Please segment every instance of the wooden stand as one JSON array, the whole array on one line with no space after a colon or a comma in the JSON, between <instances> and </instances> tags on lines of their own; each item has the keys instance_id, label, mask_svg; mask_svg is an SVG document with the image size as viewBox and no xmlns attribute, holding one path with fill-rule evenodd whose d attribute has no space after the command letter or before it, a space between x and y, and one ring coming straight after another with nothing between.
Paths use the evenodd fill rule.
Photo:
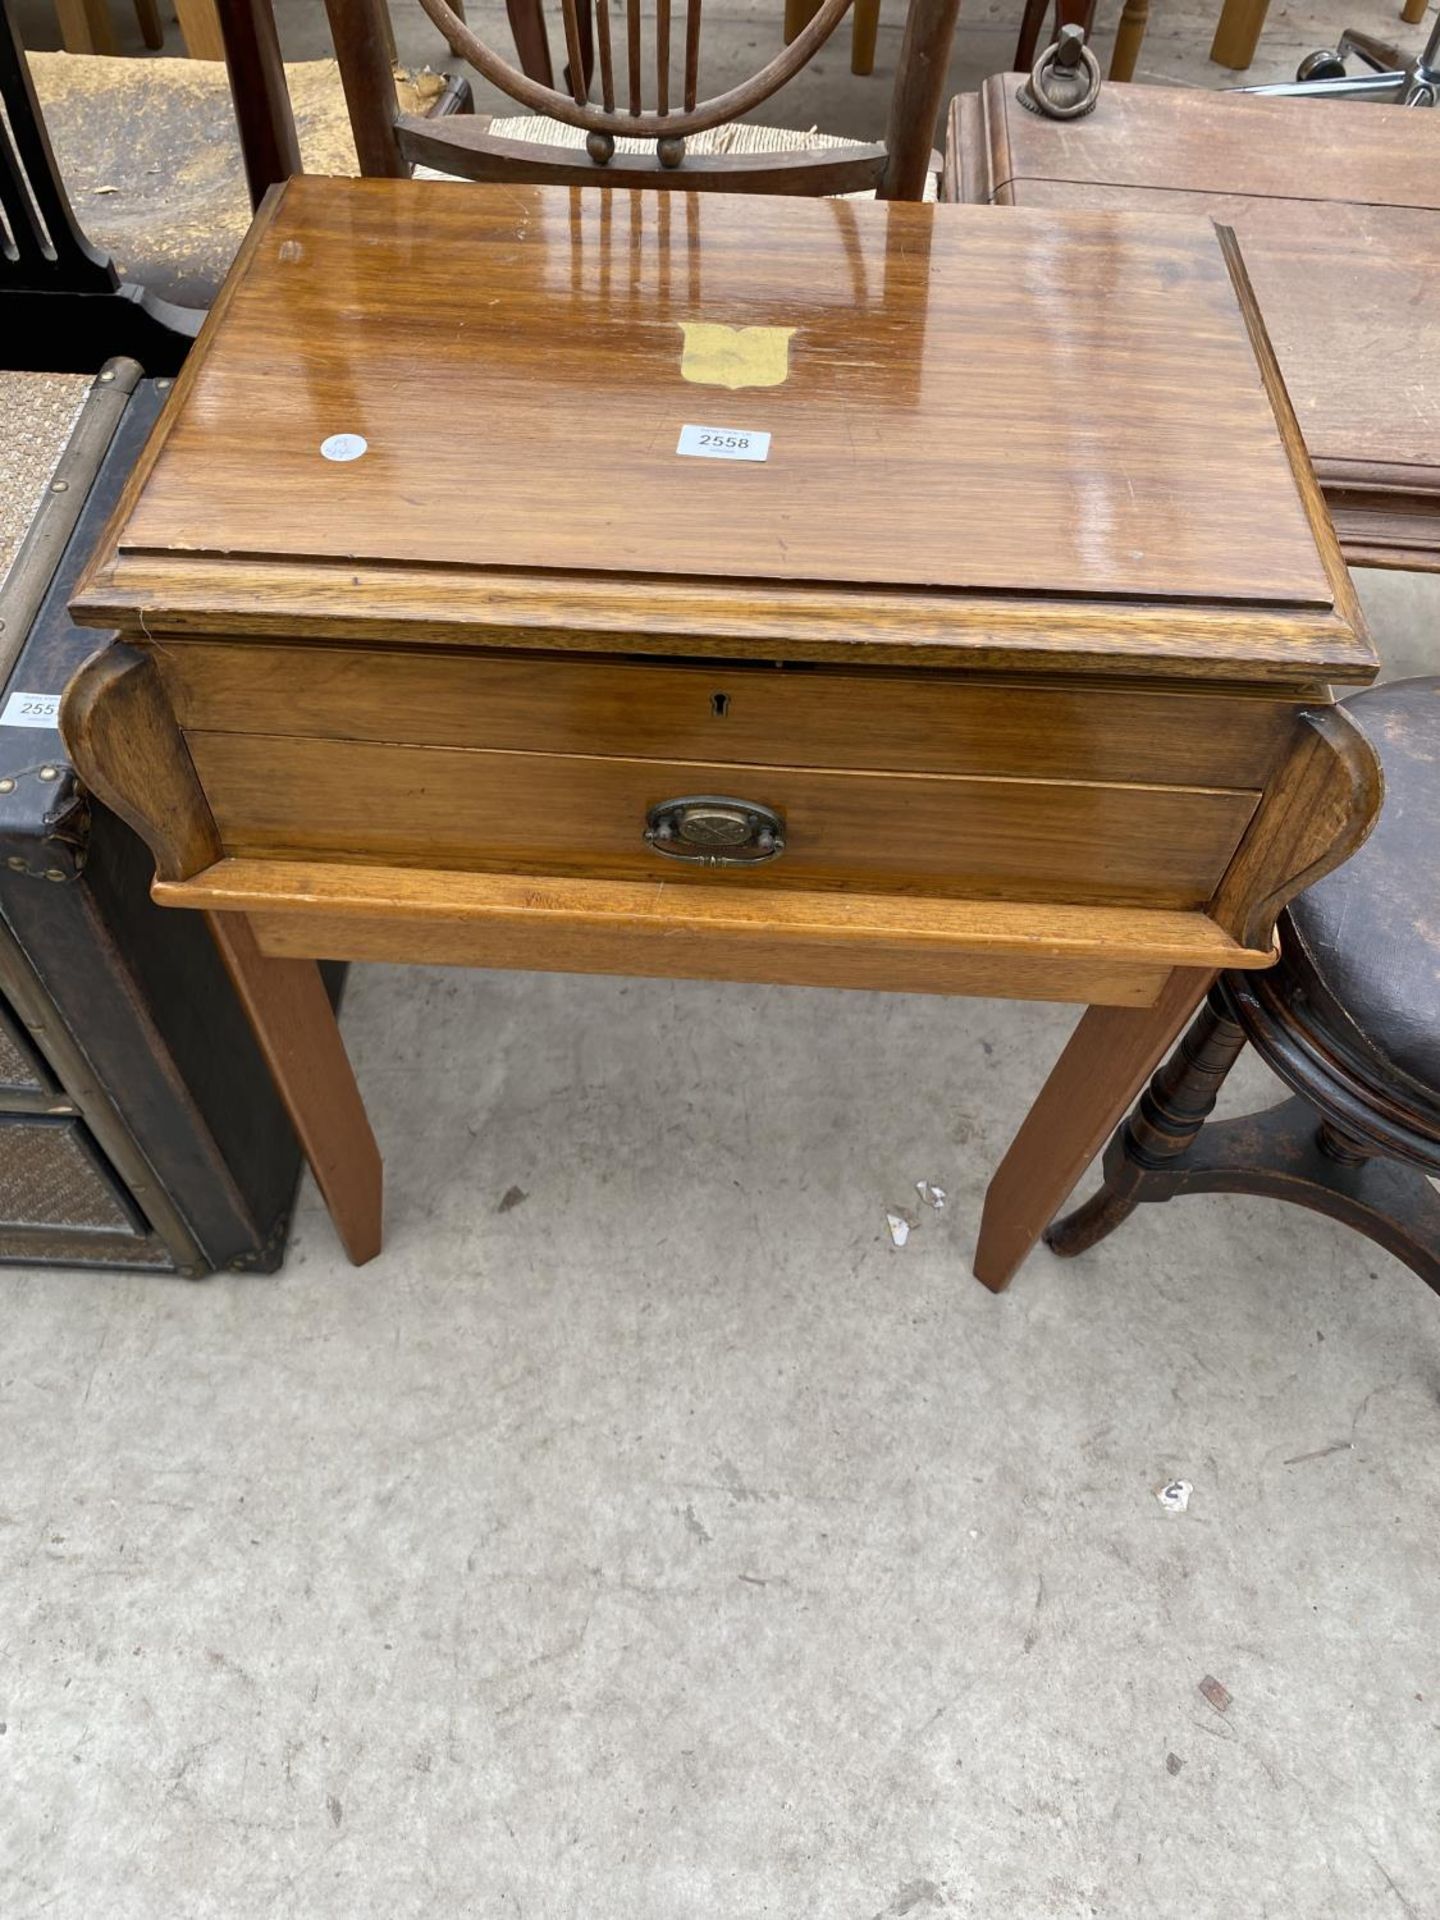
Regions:
<instances>
[{"instance_id":1,"label":"wooden stand","mask_svg":"<svg viewBox=\"0 0 1440 1920\"><path fill-rule=\"evenodd\" d=\"M1358 843L1379 801L1373 756L1326 689L1372 678L1375 662L1235 247L1209 224L887 205L506 189L437 193L411 182L296 180L269 199L74 609L124 636L70 684L61 725L83 777L151 842L160 903L207 913L352 1258L378 1246L380 1167L347 1062L316 988L314 960L362 958L1067 1000L1089 1008L988 1196L976 1268L991 1288L1004 1286L1217 974L1269 967L1275 916L1292 891ZM453 396L462 429L438 442L414 430L438 390ZM454 262L484 255L488 305ZM1152 371L1139 410L1126 381L1139 353ZM1055 452L1058 400L1081 466ZM294 322L277 358L273 314Z\"/></svg>"}]
</instances>

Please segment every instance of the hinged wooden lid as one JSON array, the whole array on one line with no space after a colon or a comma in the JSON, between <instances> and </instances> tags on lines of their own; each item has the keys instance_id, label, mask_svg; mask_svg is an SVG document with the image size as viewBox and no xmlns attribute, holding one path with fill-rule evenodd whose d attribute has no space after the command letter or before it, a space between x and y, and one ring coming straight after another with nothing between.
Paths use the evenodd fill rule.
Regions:
<instances>
[{"instance_id":1,"label":"hinged wooden lid","mask_svg":"<svg viewBox=\"0 0 1440 1920\"><path fill-rule=\"evenodd\" d=\"M1369 677L1339 562L1293 427L1289 445L1223 238L1206 222L976 208L298 178L263 216L182 379L167 421L78 603L85 618L121 618L138 607L193 630L359 630L367 605L411 637L453 643L458 627L583 625L587 597L612 609L599 623L646 632L671 622L677 593L767 607L767 638L819 602L914 604L917 623L954 644L1043 597L1051 628L1094 624L1095 603L1138 609L1222 613L1242 657L1247 608L1266 647L1287 619L1325 638L1326 668ZM677 452L704 434L770 437L763 460Z\"/></svg>"}]
</instances>

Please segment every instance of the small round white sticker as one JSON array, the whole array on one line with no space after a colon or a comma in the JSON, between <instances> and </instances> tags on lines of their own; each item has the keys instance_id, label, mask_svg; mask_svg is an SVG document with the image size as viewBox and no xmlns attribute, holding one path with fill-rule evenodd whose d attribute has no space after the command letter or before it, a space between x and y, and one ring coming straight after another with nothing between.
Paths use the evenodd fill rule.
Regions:
<instances>
[{"instance_id":1,"label":"small round white sticker","mask_svg":"<svg viewBox=\"0 0 1440 1920\"><path fill-rule=\"evenodd\" d=\"M330 436L321 443L320 452L326 459L337 462L348 462L358 459L368 451L368 443L363 436L352 433L339 433Z\"/></svg>"}]
</instances>

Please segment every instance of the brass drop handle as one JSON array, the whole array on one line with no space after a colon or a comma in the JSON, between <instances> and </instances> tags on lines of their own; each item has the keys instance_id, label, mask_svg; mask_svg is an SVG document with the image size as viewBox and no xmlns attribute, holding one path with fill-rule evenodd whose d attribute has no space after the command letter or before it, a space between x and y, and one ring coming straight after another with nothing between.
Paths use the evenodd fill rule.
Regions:
<instances>
[{"instance_id":1,"label":"brass drop handle","mask_svg":"<svg viewBox=\"0 0 1440 1920\"><path fill-rule=\"evenodd\" d=\"M644 838L654 851L674 860L709 866L749 866L776 859L785 848L784 818L768 806L720 796L690 796L662 802L648 810Z\"/></svg>"},{"instance_id":2,"label":"brass drop handle","mask_svg":"<svg viewBox=\"0 0 1440 1920\"><path fill-rule=\"evenodd\" d=\"M1058 120L1079 119L1094 109L1101 89L1101 74L1097 58L1086 44L1084 29L1074 23L1062 26L1056 41L1041 52L1028 76L1016 93L1020 104L1035 113Z\"/></svg>"}]
</instances>

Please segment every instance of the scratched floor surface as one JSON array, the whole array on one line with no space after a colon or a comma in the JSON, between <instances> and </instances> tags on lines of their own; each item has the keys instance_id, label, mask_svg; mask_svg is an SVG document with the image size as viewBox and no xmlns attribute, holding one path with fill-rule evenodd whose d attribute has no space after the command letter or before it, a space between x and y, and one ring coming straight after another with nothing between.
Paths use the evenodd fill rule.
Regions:
<instances>
[{"instance_id":1,"label":"scratched floor surface","mask_svg":"<svg viewBox=\"0 0 1440 1920\"><path fill-rule=\"evenodd\" d=\"M206 1282L0 1272L0 1911L7 1920L538 1920L1090 1920L1432 1920L1439 1910L1440 1304L1394 1262L1334 1225L1269 1203L1210 1198L1155 1208L1073 1267L1039 1254L1001 1301L966 1277L982 1185L1069 1024L1062 1008L375 967L356 973L344 1021L390 1168L390 1244L368 1270L349 1270L308 1187L283 1276ZM1370 589L1395 671L1433 655L1437 587L1392 578ZM1155 1490L1177 1476L1194 1484L1188 1512L1163 1511ZM890 1244L887 1208L918 1221L903 1251ZM919 1204L917 1180L948 1190L943 1212ZM1231 1104L1267 1093L1253 1071Z\"/></svg>"}]
</instances>

